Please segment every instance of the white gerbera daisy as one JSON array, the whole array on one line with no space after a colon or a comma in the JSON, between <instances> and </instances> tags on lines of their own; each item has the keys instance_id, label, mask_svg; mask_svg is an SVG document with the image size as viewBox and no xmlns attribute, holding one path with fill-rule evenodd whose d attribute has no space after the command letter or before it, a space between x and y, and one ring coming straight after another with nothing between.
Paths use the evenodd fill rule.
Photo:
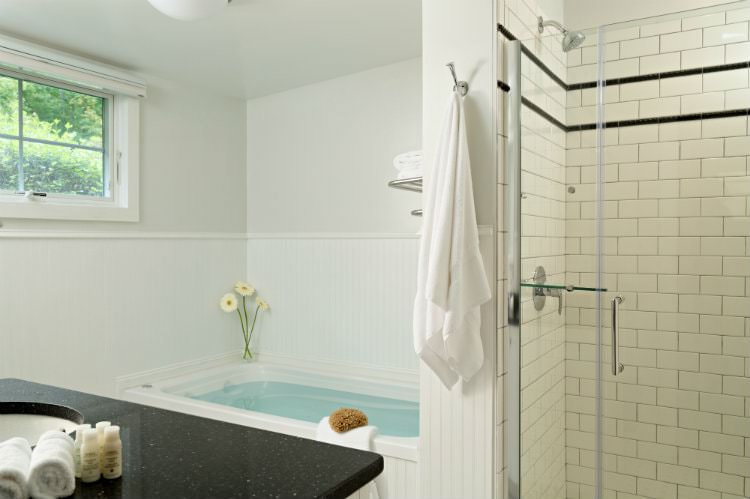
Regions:
<instances>
[{"instance_id":1,"label":"white gerbera daisy","mask_svg":"<svg viewBox=\"0 0 750 499\"><path fill-rule=\"evenodd\" d=\"M268 310L269 306L268 303L259 297L256 297L256 303L260 308L260 309L264 311Z\"/></svg>"},{"instance_id":2,"label":"white gerbera daisy","mask_svg":"<svg viewBox=\"0 0 750 499\"><path fill-rule=\"evenodd\" d=\"M230 313L236 311L238 307L238 302L236 296L232 293L227 293L221 298L220 305L221 309L225 312Z\"/></svg>"},{"instance_id":3,"label":"white gerbera daisy","mask_svg":"<svg viewBox=\"0 0 750 499\"><path fill-rule=\"evenodd\" d=\"M234 287L235 292L241 295L246 297L251 296L255 293L255 289L247 283L242 281L237 281Z\"/></svg>"}]
</instances>

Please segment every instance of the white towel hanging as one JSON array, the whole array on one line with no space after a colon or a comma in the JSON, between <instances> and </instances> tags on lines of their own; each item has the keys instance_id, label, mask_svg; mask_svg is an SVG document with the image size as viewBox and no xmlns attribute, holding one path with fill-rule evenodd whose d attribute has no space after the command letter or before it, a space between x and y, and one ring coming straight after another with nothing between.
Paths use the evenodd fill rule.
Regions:
<instances>
[{"instance_id":1,"label":"white towel hanging","mask_svg":"<svg viewBox=\"0 0 750 499\"><path fill-rule=\"evenodd\" d=\"M491 299L491 293L480 252L472 185L463 101L456 90L452 96L444 122L434 165L429 180L424 187L424 215L419 255L417 292L414 310L414 343L417 354L437 375L448 389L460 379L469 380L481 367L484 358L480 332L480 305Z\"/></svg>"}]
</instances>

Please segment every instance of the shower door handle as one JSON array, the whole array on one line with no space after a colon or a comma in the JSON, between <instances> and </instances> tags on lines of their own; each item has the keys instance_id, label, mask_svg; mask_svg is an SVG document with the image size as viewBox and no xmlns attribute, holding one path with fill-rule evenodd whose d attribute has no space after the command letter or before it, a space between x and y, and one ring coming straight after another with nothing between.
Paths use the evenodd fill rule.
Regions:
<instances>
[{"instance_id":1,"label":"shower door handle","mask_svg":"<svg viewBox=\"0 0 750 499\"><path fill-rule=\"evenodd\" d=\"M508 325L520 325L520 302L518 294L509 291L508 296Z\"/></svg>"},{"instance_id":2,"label":"shower door handle","mask_svg":"<svg viewBox=\"0 0 750 499\"><path fill-rule=\"evenodd\" d=\"M611 327L612 331L612 375L616 376L624 370L624 365L619 362L619 305L625 300L620 296L615 296L612 300L612 323Z\"/></svg>"}]
</instances>

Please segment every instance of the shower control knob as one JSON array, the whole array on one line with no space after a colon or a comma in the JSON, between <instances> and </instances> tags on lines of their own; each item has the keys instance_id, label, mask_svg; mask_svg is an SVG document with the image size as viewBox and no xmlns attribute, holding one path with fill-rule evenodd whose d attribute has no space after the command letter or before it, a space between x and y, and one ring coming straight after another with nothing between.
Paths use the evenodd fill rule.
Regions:
<instances>
[{"instance_id":1,"label":"shower control knob","mask_svg":"<svg viewBox=\"0 0 750 499\"><path fill-rule=\"evenodd\" d=\"M621 363L618 363L617 365L617 369L618 373L622 373L623 371L625 366Z\"/></svg>"}]
</instances>

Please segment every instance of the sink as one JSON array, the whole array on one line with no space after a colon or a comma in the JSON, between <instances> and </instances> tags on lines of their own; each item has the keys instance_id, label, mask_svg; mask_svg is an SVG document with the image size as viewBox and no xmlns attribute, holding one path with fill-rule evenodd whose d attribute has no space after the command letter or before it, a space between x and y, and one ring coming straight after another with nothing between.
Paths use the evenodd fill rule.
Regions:
<instances>
[{"instance_id":1,"label":"sink","mask_svg":"<svg viewBox=\"0 0 750 499\"><path fill-rule=\"evenodd\" d=\"M15 437L22 437L27 439L32 446L36 444L40 436L45 432L51 430L59 430L69 433L73 432L76 426L83 423L84 419L82 414L76 410L66 406L42 403L28 402L0 402L0 442Z\"/></svg>"}]
</instances>

